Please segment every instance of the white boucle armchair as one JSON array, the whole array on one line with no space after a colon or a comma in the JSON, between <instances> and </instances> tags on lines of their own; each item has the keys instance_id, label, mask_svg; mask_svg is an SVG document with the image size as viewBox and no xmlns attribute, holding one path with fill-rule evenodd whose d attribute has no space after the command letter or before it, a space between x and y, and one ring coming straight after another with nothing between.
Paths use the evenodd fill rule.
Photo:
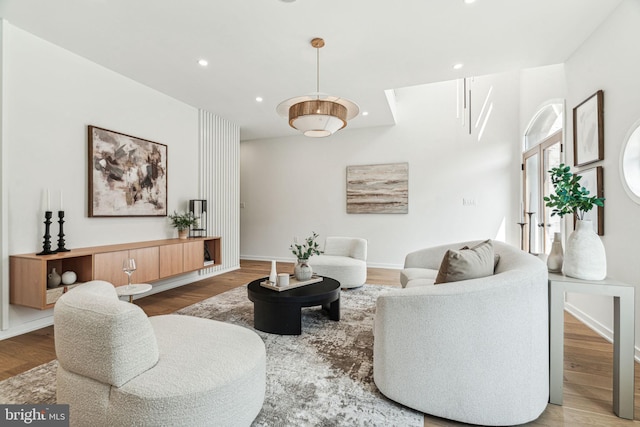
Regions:
<instances>
[{"instance_id":1,"label":"white boucle armchair","mask_svg":"<svg viewBox=\"0 0 640 427\"><path fill-rule=\"evenodd\" d=\"M427 278L420 278L416 286L391 290L377 299L374 332L374 381L380 391L390 399L422 412L461 422L482 425L516 425L534 420L545 410L549 395L548 310L547 266L537 258L514 247L498 242L493 242L495 252L501 256L493 276L437 285L426 284ZM412 266L437 271L447 249L459 249L463 246L474 246L477 242L463 242L423 250L412 256Z\"/></svg>"},{"instance_id":2,"label":"white boucle armchair","mask_svg":"<svg viewBox=\"0 0 640 427\"><path fill-rule=\"evenodd\" d=\"M55 344L58 361L57 382L57 403L70 405L70 426L212 426L249 426L262 408L266 386L265 365L266 356L264 343L255 332L238 326L201 318L177 315L165 315L148 318L141 308L133 304L119 300L113 285L103 281L92 281L78 286L62 296L56 303L54 311Z\"/></svg>"},{"instance_id":3,"label":"white boucle armchair","mask_svg":"<svg viewBox=\"0 0 640 427\"><path fill-rule=\"evenodd\" d=\"M362 238L330 236L326 238L323 254L310 257L309 262L312 268L313 272L319 275L332 278L340 282L342 288L352 288L359 287L365 284L367 275L367 240Z\"/></svg>"}]
</instances>

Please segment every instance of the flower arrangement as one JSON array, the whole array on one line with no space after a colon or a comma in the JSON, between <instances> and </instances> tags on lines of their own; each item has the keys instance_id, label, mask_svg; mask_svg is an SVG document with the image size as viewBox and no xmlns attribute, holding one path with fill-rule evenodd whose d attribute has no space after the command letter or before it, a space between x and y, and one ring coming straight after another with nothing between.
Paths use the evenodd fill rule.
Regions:
<instances>
[{"instance_id":1,"label":"flower arrangement","mask_svg":"<svg viewBox=\"0 0 640 427\"><path fill-rule=\"evenodd\" d=\"M188 229L188 228L197 224L197 219L192 212L178 213L175 210L172 215L168 215L169 220L170 219L172 226L176 228L180 231Z\"/></svg>"},{"instance_id":2,"label":"flower arrangement","mask_svg":"<svg viewBox=\"0 0 640 427\"><path fill-rule=\"evenodd\" d=\"M553 208L551 216L557 215L561 217L567 214L574 213L580 221L584 219L584 213L589 211L595 206L604 206L604 198L599 198L595 196L589 196L590 192L585 187L581 186L579 182L582 177L570 172L570 167L561 163L559 166L548 171L550 174L555 193L544 197L545 206Z\"/></svg>"},{"instance_id":3,"label":"flower arrangement","mask_svg":"<svg viewBox=\"0 0 640 427\"><path fill-rule=\"evenodd\" d=\"M319 250L319 245L315 240L319 235L314 232L313 231L312 236L306 238L303 244L298 244L297 239L298 238L294 238L294 242L289 248L296 257L300 260L308 260L310 256L315 255L319 255L323 253L323 252Z\"/></svg>"}]
</instances>

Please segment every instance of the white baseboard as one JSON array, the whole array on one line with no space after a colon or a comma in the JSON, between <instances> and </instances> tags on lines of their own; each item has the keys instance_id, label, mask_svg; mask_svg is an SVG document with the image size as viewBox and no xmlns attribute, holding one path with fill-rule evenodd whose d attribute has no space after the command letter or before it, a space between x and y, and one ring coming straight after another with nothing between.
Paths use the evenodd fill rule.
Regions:
<instances>
[{"instance_id":1,"label":"white baseboard","mask_svg":"<svg viewBox=\"0 0 640 427\"><path fill-rule=\"evenodd\" d=\"M10 338L34 331L40 329L53 325L53 309L51 309L51 315L46 317L40 318L36 320L30 322L24 323L14 328L11 328L0 332L0 341L6 339Z\"/></svg>"},{"instance_id":2,"label":"white baseboard","mask_svg":"<svg viewBox=\"0 0 640 427\"><path fill-rule=\"evenodd\" d=\"M599 335L611 343L613 343L613 331L584 312L569 302L565 302L565 310L571 314ZM640 363L640 347L634 345L634 357L636 361Z\"/></svg>"}]
</instances>

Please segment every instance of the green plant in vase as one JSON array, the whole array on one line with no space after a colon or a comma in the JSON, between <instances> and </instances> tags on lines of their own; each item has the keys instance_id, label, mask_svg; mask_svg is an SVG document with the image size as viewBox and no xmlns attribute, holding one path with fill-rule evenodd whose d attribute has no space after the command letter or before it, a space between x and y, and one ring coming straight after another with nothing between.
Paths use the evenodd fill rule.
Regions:
<instances>
[{"instance_id":1,"label":"green plant in vase","mask_svg":"<svg viewBox=\"0 0 640 427\"><path fill-rule=\"evenodd\" d=\"M197 219L192 212L178 213L175 210L173 214L168 215L169 220L171 221L171 225L177 229L179 234L179 238L186 239L188 234L189 228L193 226L197 225Z\"/></svg>"},{"instance_id":2,"label":"green plant in vase","mask_svg":"<svg viewBox=\"0 0 640 427\"><path fill-rule=\"evenodd\" d=\"M606 276L606 256L604 246L596 233L590 220L585 220L585 214L596 206L603 207L605 199L590 194L590 191L580 184L582 176L572 173L569 166L562 164L548 171L554 188L554 194L544 197L545 205L552 208L552 216L556 215L562 217L568 214L574 214L576 219L575 229L568 237L561 271L568 276L586 280L603 280Z\"/></svg>"},{"instance_id":3,"label":"green plant in vase","mask_svg":"<svg viewBox=\"0 0 640 427\"><path fill-rule=\"evenodd\" d=\"M308 263L308 259L313 255L319 255L323 253L319 248L319 244L315 240L320 236L316 233L312 231L312 235L306 238L302 244L299 244L295 238L294 243L290 245L290 249L297 259L297 262L294 268L294 275L297 280L301 281L310 279L313 273L311 267Z\"/></svg>"}]
</instances>

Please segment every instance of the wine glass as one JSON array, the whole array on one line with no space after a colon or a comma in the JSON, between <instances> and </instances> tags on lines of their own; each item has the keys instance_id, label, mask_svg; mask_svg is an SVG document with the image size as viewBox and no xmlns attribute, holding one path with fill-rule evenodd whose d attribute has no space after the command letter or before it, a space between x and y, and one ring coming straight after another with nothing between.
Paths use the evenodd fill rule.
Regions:
<instances>
[{"instance_id":1,"label":"wine glass","mask_svg":"<svg viewBox=\"0 0 640 427\"><path fill-rule=\"evenodd\" d=\"M123 261L123 271L127 274L128 278L128 282L127 289L130 290L131 288L131 276L136 270L136 266L135 259L131 258L128 258Z\"/></svg>"}]
</instances>

